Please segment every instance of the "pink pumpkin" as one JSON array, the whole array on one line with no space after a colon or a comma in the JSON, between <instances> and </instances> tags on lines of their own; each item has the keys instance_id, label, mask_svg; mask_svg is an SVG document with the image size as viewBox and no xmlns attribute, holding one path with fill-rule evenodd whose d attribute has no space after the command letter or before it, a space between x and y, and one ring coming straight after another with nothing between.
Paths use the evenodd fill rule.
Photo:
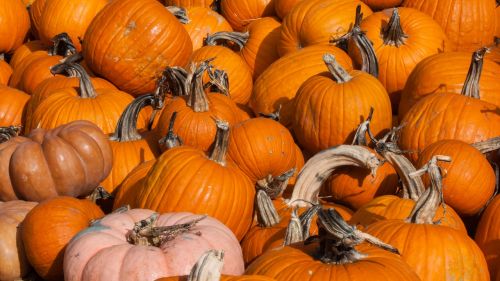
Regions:
<instances>
[{"instance_id":1,"label":"pink pumpkin","mask_svg":"<svg viewBox=\"0 0 500 281\"><path fill-rule=\"evenodd\" d=\"M192 267L203 253L212 249L224 250L226 260L222 273L229 275L241 275L244 271L244 265L241 248L238 241L231 230L214 218L197 215L190 213L169 213L158 216L151 226L142 227L137 231L138 222L149 224L153 215L159 215L148 209L133 209L108 215L74 237L66 249L64 260L64 275L66 281L102 281L154 280L164 277L188 275ZM164 231L162 236L151 239L148 233ZM188 227L179 225L190 223Z\"/></svg>"}]
</instances>

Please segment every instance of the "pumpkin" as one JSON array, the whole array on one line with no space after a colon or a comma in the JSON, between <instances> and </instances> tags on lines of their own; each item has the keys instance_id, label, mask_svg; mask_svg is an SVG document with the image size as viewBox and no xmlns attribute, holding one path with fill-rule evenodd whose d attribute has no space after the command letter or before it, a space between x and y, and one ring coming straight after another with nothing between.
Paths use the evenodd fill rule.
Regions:
<instances>
[{"instance_id":1,"label":"pumpkin","mask_svg":"<svg viewBox=\"0 0 500 281\"><path fill-rule=\"evenodd\" d=\"M183 25L190 37L192 42L194 52L204 45L204 41L208 34L225 31L229 32L233 30L229 23L228 23L224 17L211 9L207 7L192 7L185 10L188 22Z\"/></svg>"},{"instance_id":2,"label":"pumpkin","mask_svg":"<svg viewBox=\"0 0 500 281\"><path fill-rule=\"evenodd\" d=\"M361 10L364 16L368 16L372 13L369 7L358 0L342 0L338 1L322 0L314 0L312 1L302 1L295 5L288 15L283 20L281 34L281 39L278 45L278 51L281 56L288 54L307 46L319 44L322 45L328 45L331 39L339 37L349 32L354 20L353 16L358 5L361 5Z\"/></svg>"},{"instance_id":3,"label":"pumpkin","mask_svg":"<svg viewBox=\"0 0 500 281\"><path fill-rule=\"evenodd\" d=\"M141 187L146 176L156 162L156 159L144 162L140 164L129 173L122 182L117 189L114 201L113 209L115 210L127 205L136 206L140 203L136 203L137 198L137 194Z\"/></svg>"},{"instance_id":4,"label":"pumpkin","mask_svg":"<svg viewBox=\"0 0 500 281\"><path fill-rule=\"evenodd\" d=\"M34 130L26 137L14 137L0 145L0 200L5 201L20 199L32 201L40 201L60 195L66 195L75 197L89 195L110 172L112 164L112 157L110 145L106 137L97 126L88 121L75 121L51 130L38 129Z\"/></svg>"},{"instance_id":5,"label":"pumpkin","mask_svg":"<svg viewBox=\"0 0 500 281\"><path fill-rule=\"evenodd\" d=\"M164 0L165 4L168 6L174 6L183 7L187 9L194 7L202 7L211 8L217 11L217 7L219 0Z\"/></svg>"},{"instance_id":6,"label":"pumpkin","mask_svg":"<svg viewBox=\"0 0 500 281\"><path fill-rule=\"evenodd\" d=\"M255 80L270 65L280 57L275 46L279 40L281 23L274 18L270 17L263 17L265 18L256 19L246 26L243 33L237 32L218 32L208 36L206 41L207 45L215 45L217 41L222 40L234 41L240 48L239 54L251 69L253 80Z\"/></svg>"},{"instance_id":7,"label":"pumpkin","mask_svg":"<svg viewBox=\"0 0 500 281\"><path fill-rule=\"evenodd\" d=\"M322 210L318 211L318 220L319 234L312 242L307 244L299 243L288 246L273 249L268 251L255 260L247 269L246 274L260 274L280 280L365 280L366 276L370 276L370 280L420 280L413 270L396 254L398 250L391 246L383 243L375 237L366 234L347 224L334 209ZM374 244L376 247L368 244Z\"/></svg>"},{"instance_id":8,"label":"pumpkin","mask_svg":"<svg viewBox=\"0 0 500 281\"><path fill-rule=\"evenodd\" d=\"M278 16L280 19L284 19L287 14L291 11L293 7L303 0L274 0L275 11Z\"/></svg>"},{"instance_id":9,"label":"pumpkin","mask_svg":"<svg viewBox=\"0 0 500 281\"><path fill-rule=\"evenodd\" d=\"M486 55L488 59L490 59L494 61L498 64L500 64L500 37L495 36L494 43L493 45L489 47L490 53L489 53ZM496 10L500 11L500 7ZM499 11L499 15L500 15L500 13Z\"/></svg>"},{"instance_id":10,"label":"pumpkin","mask_svg":"<svg viewBox=\"0 0 500 281\"><path fill-rule=\"evenodd\" d=\"M397 112L401 94L409 75L418 63L427 57L448 49L448 42L445 34L438 24L429 16L417 10L408 8L396 8L377 12L369 16L364 18L360 25L361 30L365 32L367 37L373 44L379 67L378 77L382 84L390 95L393 112ZM350 54L353 58L353 61L359 65L362 63L362 58L357 50L351 47Z\"/></svg>"},{"instance_id":11,"label":"pumpkin","mask_svg":"<svg viewBox=\"0 0 500 281\"><path fill-rule=\"evenodd\" d=\"M42 42L47 45L51 45L51 38L62 32L66 32L74 43L77 50L81 52L81 45L79 40L84 37L85 32L92 20L103 7L108 4L108 0L77 1L55 0L46 0L38 20L33 22L38 33L38 35Z\"/></svg>"},{"instance_id":12,"label":"pumpkin","mask_svg":"<svg viewBox=\"0 0 500 281\"><path fill-rule=\"evenodd\" d=\"M182 140L184 144L190 146L198 148L204 151L208 151L213 144L217 129L213 118L217 118L225 120L231 125L240 121L240 113L235 103L227 96L217 93L210 93L206 94L203 89L203 75L209 66L209 62L205 61L196 66L192 64L189 80L184 83L190 87L185 89L189 92L189 96L185 96L173 97L169 104L165 106L160 116L156 130L158 136L166 136L170 123L170 119L173 113L177 111L177 122L173 125L173 130Z\"/></svg>"},{"instance_id":13,"label":"pumpkin","mask_svg":"<svg viewBox=\"0 0 500 281\"><path fill-rule=\"evenodd\" d=\"M220 0L220 9L221 13L227 20L236 31L242 31L244 28L246 26L254 20L263 17L270 16L274 16L274 5L273 0Z\"/></svg>"},{"instance_id":14,"label":"pumpkin","mask_svg":"<svg viewBox=\"0 0 500 281\"><path fill-rule=\"evenodd\" d=\"M398 6L404 1L402 0L362 0L364 3L368 5L371 9L376 10L381 10Z\"/></svg>"},{"instance_id":15,"label":"pumpkin","mask_svg":"<svg viewBox=\"0 0 500 281\"><path fill-rule=\"evenodd\" d=\"M8 85L8 82L13 71L10 65L2 59L0 59L0 85Z\"/></svg>"},{"instance_id":16,"label":"pumpkin","mask_svg":"<svg viewBox=\"0 0 500 281\"><path fill-rule=\"evenodd\" d=\"M225 71L229 80L229 94L231 98L235 103L243 105L247 103L252 92L252 74L250 69L243 59L228 48L220 46L206 46L197 50L191 55L191 63L200 63L207 60L212 59L210 63L216 69Z\"/></svg>"},{"instance_id":17,"label":"pumpkin","mask_svg":"<svg viewBox=\"0 0 500 281\"><path fill-rule=\"evenodd\" d=\"M83 41L83 55L90 68L96 73L104 77L123 91L136 95L148 93L154 91L156 78L167 65L186 65L192 50L192 44L188 34L175 17L156 0L145 0L141 1L129 0L113 1L106 5L92 21L86 31Z\"/></svg>"},{"instance_id":18,"label":"pumpkin","mask_svg":"<svg viewBox=\"0 0 500 281\"><path fill-rule=\"evenodd\" d=\"M31 271L31 267L26 257L22 240L17 229L24 219L26 215L37 203L17 200L14 201L4 202L0 201L0 228L2 232L0 236L0 266L0 280L19 280L28 275Z\"/></svg>"},{"instance_id":19,"label":"pumpkin","mask_svg":"<svg viewBox=\"0 0 500 281\"><path fill-rule=\"evenodd\" d=\"M462 52L449 52L433 55L421 61L412 71L402 92L399 107L399 115L402 119L410 109L414 105L425 96L435 93L455 93L460 94L466 81L478 79L477 85L480 99L491 103L500 106L500 99L498 92L500 85L498 78L498 73L500 73L500 66L489 59L484 57L486 50L484 47L472 54L472 60L470 53Z\"/></svg>"},{"instance_id":20,"label":"pumpkin","mask_svg":"<svg viewBox=\"0 0 500 281\"><path fill-rule=\"evenodd\" d=\"M478 213L487 203L494 194L496 180L494 171L487 159L480 151L468 144L458 140L441 140L430 145L421 152L416 167L422 167L432 159L433 155L448 155L453 160L449 163L440 163L439 167L446 172L446 176L443 180L443 194L445 202L461 215L466 216L471 216ZM428 179L423 181L428 184ZM469 195L474 194L474 196Z\"/></svg>"},{"instance_id":21,"label":"pumpkin","mask_svg":"<svg viewBox=\"0 0 500 281\"><path fill-rule=\"evenodd\" d=\"M481 251L474 241L465 234L452 228L433 223L437 208L441 203L441 187L437 187L441 182L440 170L436 163L440 159L445 159L449 161L449 157L434 156L425 168L428 172L432 182L432 187L426 190L413 209L407 220L382 220L368 226L365 231L401 250L401 256L406 262L418 275L423 280L481 280L490 281L486 261Z\"/></svg>"},{"instance_id":22,"label":"pumpkin","mask_svg":"<svg viewBox=\"0 0 500 281\"><path fill-rule=\"evenodd\" d=\"M226 155L228 143L229 126L227 122L217 121L218 128L213 149L208 158L202 150L185 146L175 147L163 153L158 159L145 178L136 194L137 207L150 209L161 212L187 211L200 214L207 214L219 220L231 229L240 241L251 226L255 191L254 184L232 161L226 161Z\"/></svg>"},{"instance_id":23,"label":"pumpkin","mask_svg":"<svg viewBox=\"0 0 500 281\"><path fill-rule=\"evenodd\" d=\"M44 44L39 40L32 40L34 41L29 41L25 43L16 49L11 58L9 63L12 68L13 69L17 68L23 59L25 58L34 52L42 50L46 49L45 48Z\"/></svg>"},{"instance_id":24,"label":"pumpkin","mask_svg":"<svg viewBox=\"0 0 500 281\"><path fill-rule=\"evenodd\" d=\"M392 114L390 101L386 91L380 82L370 74L360 71L347 71L338 63L333 55L325 54L323 58L330 75L317 75L304 82L295 97L295 112L292 124L297 139L303 148L312 153L340 144L352 143L355 132L360 122L366 120L371 107L376 111L377 118L371 122L370 127L374 135L381 135L392 126Z\"/></svg>"},{"instance_id":25,"label":"pumpkin","mask_svg":"<svg viewBox=\"0 0 500 281\"><path fill-rule=\"evenodd\" d=\"M20 0L4 0L0 5L0 34L2 39L0 43L0 53L8 53L12 52L20 46L22 45L30 27L30 19L26 8Z\"/></svg>"},{"instance_id":26,"label":"pumpkin","mask_svg":"<svg viewBox=\"0 0 500 281\"><path fill-rule=\"evenodd\" d=\"M26 93L10 87L2 85L0 85L0 127L11 126L21 126L23 123L25 106L30 98Z\"/></svg>"},{"instance_id":27,"label":"pumpkin","mask_svg":"<svg viewBox=\"0 0 500 281\"><path fill-rule=\"evenodd\" d=\"M500 217L498 216L500 209L500 197L498 194L490 203L482 215L477 228L475 236L475 240L476 242L483 252L489 267L489 271L491 276L491 280L498 280L500 275Z\"/></svg>"},{"instance_id":28,"label":"pumpkin","mask_svg":"<svg viewBox=\"0 0 500 281\"><path fill-rule=\"evenodd\" d=\"M294 115L293 100L300 86L308 79L312 76L328 71L321 57L327 52L333 54L336 58L339 64L348 71L352 70L352 61L347 54L337 47L331 46L310 46L277 60L264 71L255 82L249 104L253 111L256 115L263 114L270 115L279 112L279 121L286 126L291 125L292 115Z\"/></svg>"},{"instance_id":29,"label":"pumpkin","mask_svg":"<svg viewBox=\"0 0 500 281\"><path fill-rule=\"evenodd\" d=\"M228 156L252 181L257 183L257 188L266 190L274 198L283 192L287 185L289 178L295 178L303 165L304 159L287 128L282 125L278 122L271 119L261 117L247 120L232 126L229 139ZM296 181L292 179L291 185Z\"/></svg>"},{"instance_id":30,"label":"pumpkin","mask_svg":"<svg viewBox=\"0 0 500 281\"><path fill-rule=\"evenodd\" d=\"M113 153L113 167L109 175L101 184L110 194L122 183L125 178L134 168L142 163L156 158L160 153L158 145L158 141L155 134L151 131L140 134L137 129L137 122L141 109L147 105L151 105L156 101L153 94L141 96L135 99L125 110L122 114L119 120L115 131L110 138L110 142Z\"/></svg>"},{"instance_id":31,"label":"pumpkin","mask_svg":"<svg viewBox=\"0 0 500 281\"><path fill-rule=\"evenodd\" d=\"M73 63L70 63L68 67L77 72L80 82L78 88L65 88L52 92L39 102L34 111L30 121L31 126L26 128L28 132L36 128L41 128L50 129L75 120L87 120L91 121L104 131L106 135L114 132L120 116L123 111L133 99L131 95L115 89L106 89L108 88L95 89L91 82L90 78L81 65ZM139 119L137 127L144 128L146 123L144 116Z\"/></svg>"},{"instance_id":32,"label":"pumpkin","mask_svg":"<svg viewBox=\"0 0 500 281\"><path fill-rule=\"evenodd\" d=\"M150 210L140 209L133 209L110 214L93 223L91 227L81 232L71 240L65 252L64 259L64 275L66 281L105 280L119 279L124 281L131 280L154 280L162 277L187 275L201 254L210 249L219 249L224 250L227 260L222 270L222 274L241 275L244 270L241 249L237 240L228 228L214 218L186 213L168 213L160 215Z\"/></svg>"},{"instance_id":33,"label":"pumpkin","mask_svg":"<svg viewBox=\"0 0 500 281\"><path fill-rule=\"evenodd\" d=\"M453 50L471 52L490 43L495 34L496 19L495 6L495 1L491 0L462 1L444 0L404 0L402 5L405 7L415 8L431 16L442 28L444 32L452 44Z\"/></svg>"},{"instance_id":34,"label":"pumpkin","mask_svg":"<svg viewBox=\"0 0 500 281\"><path fill-rule=\"evenodd\" d=\"M47 0L35 0L32 4L29 9L30 17L32 25L31 26L32 32L37 38L38 36L38 31L36 28L40 25L42 17L44 7Z\"/></svg>"},{"instance_id":35,"label":"pumpkin","mask_svg":"<svg viewBox=\"0 0 500 281\"><path fill-rule=\"evenodd\" d=\"M71 197L61 196L44 201L33 208L26 216L21 226L20 231L24 246L27 258L30 263L39 276L46 280L63 280L63 262L64 250L71 239L80 231L87 228L91 222L104 216L104 214L98 206L86 199L80 200Z\"/></svg>"}]
</instances>

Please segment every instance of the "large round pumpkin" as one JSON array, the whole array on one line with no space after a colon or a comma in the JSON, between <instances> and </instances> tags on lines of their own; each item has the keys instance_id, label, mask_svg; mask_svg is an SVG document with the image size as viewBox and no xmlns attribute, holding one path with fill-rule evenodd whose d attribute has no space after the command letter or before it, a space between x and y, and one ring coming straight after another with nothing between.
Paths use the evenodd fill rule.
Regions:
<instances>
[{"instance_id":1,"label":"large round pumpkin","mask_svg":"<svg viewBox=\"0 0 500 281\"><path fill-rule=\"evenodd\" d=\"M65 248L71 239L79 232L87 228L91 222L104 216L103 212L97 205L86 199L79 200L72 197L61 196L44 201L39 204L28 213L21 226L21 235L28 260L40 277L46 280L63 280L63 260Z\"/></svg>"},{"instance_id":2,"label":"large round pumpkin","mask_svg":"<svg viewBox=\"0 0 500 281\"><path fill-rule=\"evenodd\" d=\"M20 0L5 0L0 3L0 35L2 39L0 43L0 53L10 53L20 46L21 46L30 27L30 20L28 12L26 8Z\"/></svg>"},{"instance_id":3,"label":"large round pumpkin","mask_svg":"<svg viewBox=\"0 0 500 281\"><path fill-rule=\"evenodd\" d=\"M148 93L154 90L156 78L167 65L186 65L192 50L192 45L188 34L175 17L156 0L125 0L123 1L113 1L103 8L90 24L83 39L83 56L93 71L109 80L120 89L135 95Z\"/></svg>"},{"instance_id":4,"label":"large round pumpkin","mask_svg":"<svg viewBox=\"0 0 500 281\"><path fill-rule=\"evenodd\" d=\"M500 209L500 197L498 194L490 203L482 215L477 228L475 236L475 240L483 252L485 256L490 270L491 280L499 280L500 276L500 215L499 217Z\"/></svg>"}]
</instances>

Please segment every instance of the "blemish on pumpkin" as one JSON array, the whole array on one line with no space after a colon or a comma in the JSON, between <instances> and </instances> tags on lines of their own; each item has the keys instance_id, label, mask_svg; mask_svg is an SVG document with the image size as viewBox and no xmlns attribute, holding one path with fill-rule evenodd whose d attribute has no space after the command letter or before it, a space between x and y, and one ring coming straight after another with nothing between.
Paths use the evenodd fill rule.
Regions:
<instances>
[{"instance_id":1,"label":"blemish on pumpkin","mask_svg":"<svg viewBox=\"0 0 500 281\"><path fill-rule=\"evenodd\" d=\"M131 21L126 27L124 32L124 36L126 36L130 34L137 26L135 21Z\"/></svg>"}]
</instances>

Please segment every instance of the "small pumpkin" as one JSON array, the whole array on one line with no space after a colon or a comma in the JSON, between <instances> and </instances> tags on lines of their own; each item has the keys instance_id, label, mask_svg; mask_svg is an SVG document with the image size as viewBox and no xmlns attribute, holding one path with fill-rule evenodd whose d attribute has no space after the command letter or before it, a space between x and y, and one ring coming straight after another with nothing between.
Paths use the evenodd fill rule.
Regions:
<instances>
[{"instance_id":1,"label":"small pumpkin","mask_svg":"<svg viewBox=\"0 0 500 281\"><path fill-rule=\"evenodd\" d=\"M12 68L13 69L18 68L22 60L34 52L46 49L45 45L39 40L33 40L25 43L16 49L13 54L9 62Z\"/></svg>"},{"instance_id":2,"label":"small pumpkin","mask_svg":"<svg viewBox=\"0 0 500 281\"><path fill-rule=\"evenodd\" d=\"M254 20L263 17L270 16L274 16L274 4L273 0L220 0L220 10L222 15L226 18L233 28L233 29L237 31L241 31L249 24Z\"/></svg>"},{"instance_id":3,"label":"small pumpkin","mask_svg":"<svg viewBox=\"0 0 500 281\"><path fill-rule=\"evenodd\" d=\"M500 211L500 197L498 194L489 204L482 215L477 228L475 236L475 240L485 255L491 277L491 280L499 280L500 276L500 218L498 215Z\"/></svg>"},{"instance_id":4,"label":"small pumpkin","mask_svg":"<svg viewBox=\"0 0 500 281\"><path fill-rule=\"evenodd\" d=\"M30 20L28 12L26 8L20 0L4 0L0 5L0 34L2 34L2 39L0 43L0 53L8 53L12 52L20 46L22 45L30 27Z\"/></svg>"},{"instance_id":5,"label":"small pumpkin","mask_svg":"<svg viewBox=\"0 0 500 281\"><path fill-rule=\"evenodd\" d=\"M30 98L30 96L23 92L13 88L4 85L0 85L0 127L11 126L19 126L23 125L25 107L27 103Z\"/></svg>"},{"instance_id":6,"label":"small pumpkin","mask_svg":"<svg viewBox=\"0 0 500 281\"><path fill-rule=\"evenodd\" d=\"M71 239L79 232L87 228L93 220L97 220L105 215L98 206L86 199L79 200L72 197L60 196L42 202L33 208L26 216L21 226L20 231L24 246L27 259L39 276L46 280L63 280L63 260L65 248Z\"/></svg>"}]
</instances>

